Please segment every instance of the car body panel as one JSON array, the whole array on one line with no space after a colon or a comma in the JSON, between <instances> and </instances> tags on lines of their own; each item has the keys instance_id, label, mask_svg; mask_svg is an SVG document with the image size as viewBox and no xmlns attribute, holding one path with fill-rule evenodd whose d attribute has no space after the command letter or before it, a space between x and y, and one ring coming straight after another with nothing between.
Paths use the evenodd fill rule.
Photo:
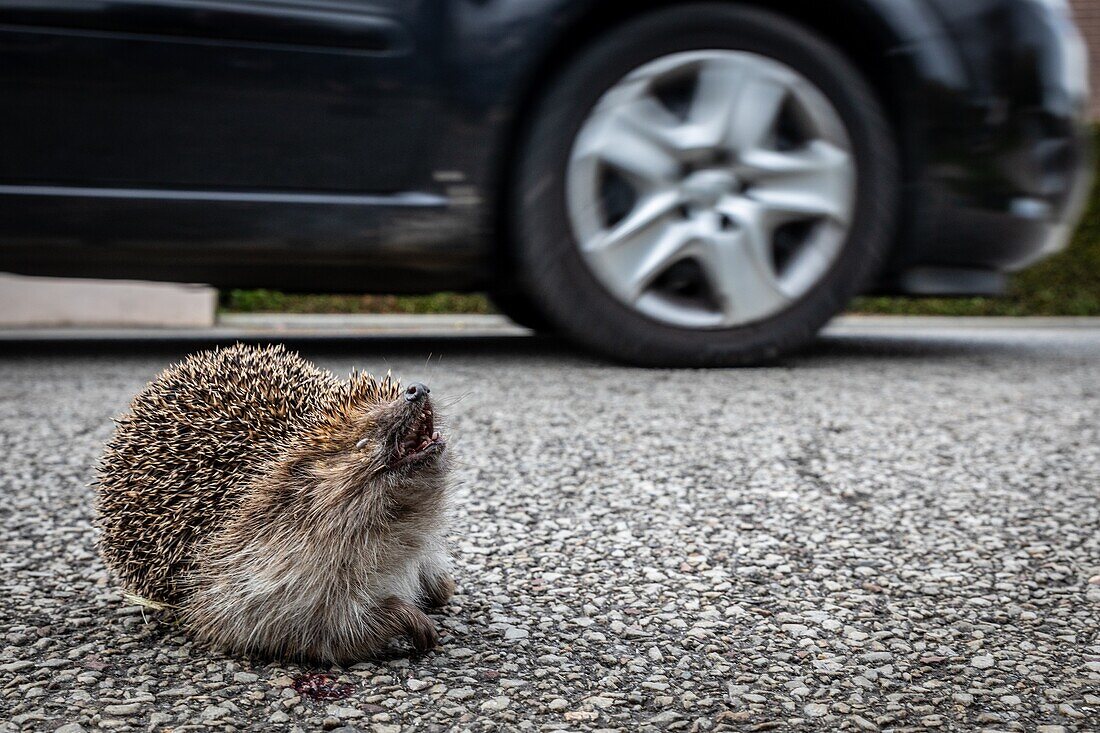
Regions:
<instances>
[{"instance_id":1,"label":"car body panel","mask_svg":"<svg viewBox=\"0 0 1100 733\"><path fill-rule=\"evenodd\" d=\"M418 22L426 3L370 0L267 2L252 0L111 0L85 3L0 1L0 93L5 112L0 139L0 183L25 184L247 190L252 189L393 192L410 188L424 173L410 164L421 144L436 101L430 92L437 66L409 36L409 27L432 28L430 23Z\"/></svg>"}]
</instances>

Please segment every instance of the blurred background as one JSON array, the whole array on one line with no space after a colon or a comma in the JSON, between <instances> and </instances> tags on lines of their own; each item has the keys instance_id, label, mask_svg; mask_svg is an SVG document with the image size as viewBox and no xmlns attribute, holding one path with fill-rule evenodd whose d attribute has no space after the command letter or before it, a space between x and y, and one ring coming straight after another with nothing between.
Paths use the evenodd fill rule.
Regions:
<instances>
[{"instance_id":1,"label":"blurred background","mask_svg":"<svg viewBox=\"0 0 1100 733\"><path fill-rule=\"evenodd\" d=\"M655 1L627 11L589 2L548 2L522 11L508 3L368 3L339 18L305 4L291 11L259 3L210 13L136 0L101 6L14 3L4 9L5 164L0 169L0 272L0 324L8 328L55 326L211 326L224 314L489 314L500 312L537 331L557 331L615 357L636 360L661 344L666 364L692 361L649 327L654 321L688 338L725 339L715 363L754 359L775 349L746 343L743 326L767 320L777 345L823 323L838 296L854 313L983 316L1100 316L1100 198L1081 171L1096 166L1088 148L1100 138L1100 101L1086 94L1087 77L1100 78L1100 5L1093 0L989 0L958 4L926 0L905 9L871 0L845 2L840 20L800 2L686 12ZM531 205L516 195L534 169L553 190ZM725 114L726 138L703 141L712 115ZM765 263L736 259L749 241L763 241ZM770 110L756 140L746 143L754 109ZM568 252L546 256L547 241L573 240ZM807 321L793 315L801 306L820 314Z\"/></svg>"}]
</instances>

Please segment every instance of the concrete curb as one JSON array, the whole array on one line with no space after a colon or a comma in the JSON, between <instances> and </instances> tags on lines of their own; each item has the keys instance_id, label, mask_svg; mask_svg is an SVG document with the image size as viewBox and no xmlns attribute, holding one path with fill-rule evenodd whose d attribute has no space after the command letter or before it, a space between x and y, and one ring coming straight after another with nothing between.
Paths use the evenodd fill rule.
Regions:
<instances>
[{"instance_id":1,"label":"concrete curb","mask_svg":"<svg viewBox=\"0 0 1100 733\"><path fill-rule=\"evenodd\" d=\"M503 316L479 314L432 315L332 314L223 314L212 327L193 328L0 328L0 341L161 340L197 339L221 341L271 339L332 339L339 340L383 336L459 338L470 337L518 337L531 335L530 331L514 324ZM841 335L846 333L935 331L989 331L1025 329L1071 331L1100 329L1100 317L974 317L880 316L846 315L833 320L825 332Z\"/></svg>"},{"instance_id":2,"label":"concrete curb","mask_svg":"<svg viewBox=\"0 0 1100 733\"><path fill-rule=\"evenodd\" d=\"M217 291L209 286L185 284L31 277L0 273L0 329L97 327L114 328L148 327L193 328L209 328L214 326L217 303Z\"/></svg>"},{"instance_id":3,"label":"concrete curb","mask_svg":"<svg viewBox=\"0 0 1100 733\"><path fill-rule=\"evenodd\" d=\"M198 340L223 342L268 340L276 342L282 340L351 340L374 337L423 337L442 338L519 337L531 335L530 331L514 324L504 317L495 315L330 315L231 314L219 318L217 324L208 328L0 328L0 342L41 341L152 341Z\"/></svg>"},{"instance_id":4,"label":"concrete curb","mask_svg":"<svg viewBox=\"0 0 1100 733\"><path fill-rule=\"evenodd\" d=\"M303 331L392 333L450 331L528 331L519 327L502 315L485 314L285 314L249 313L245 314L221 314L217 321L218 327L251 331Z\"/></svg>"},{"instance_id":5,"label":"concrete curb","mask_svg":"<svg viewBox=\"0 0 1100 733\"><path fill-rule=\"evenodd\" d=\"M989 330L1012 329L1100 329L1100 317L1058 316L1028 316L1018 317L996 316L917 316L848 314L836 318L828 325L827 330L848 328L899 329L972 329Z\"/></svg>"}]
</instances>

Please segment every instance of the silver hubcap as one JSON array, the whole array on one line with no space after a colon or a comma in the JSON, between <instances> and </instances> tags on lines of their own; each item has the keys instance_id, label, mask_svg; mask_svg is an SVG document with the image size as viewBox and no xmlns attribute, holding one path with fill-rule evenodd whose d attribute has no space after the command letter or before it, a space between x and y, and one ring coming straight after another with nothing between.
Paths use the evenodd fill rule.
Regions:
<instances>
[{"instance_id":1,"label":"silver hubcap","mask_svg":"<svg viewBox=\"0 0 1100 733\"><path fill-rule=\"evenodd\" d=\"M617 299L659 321L690 328L728 327L759 320L779 312L806 293L825 275L843 245L853 213L855 176L850 143L838 113L820 91L790 67L760 55L721 49L676 53L648 63L628 74L602 96L577 135L568 166L566 180L567 207L575 239L591 271Z\"/></svg>"}]
</instances>

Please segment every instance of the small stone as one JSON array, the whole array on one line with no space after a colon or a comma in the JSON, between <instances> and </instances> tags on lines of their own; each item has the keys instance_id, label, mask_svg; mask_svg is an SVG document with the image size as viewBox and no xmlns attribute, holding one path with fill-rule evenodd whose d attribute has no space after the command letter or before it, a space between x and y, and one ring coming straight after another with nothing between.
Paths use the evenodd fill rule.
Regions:
<instances>
[{"instance_id":1,"label":"small stone","mask_svg":"<svg viewBox=\"0 0 1100 733\"><path fill-rule=\"evenodd\" d=\"M222 718L229 714L229 709L216 705L208 705L201 713L201 718L205 720L213 720Z\"/></svg>"},{"instance_id":2,"label":"small stone","mask_svg":"<svg viewBox=\"0 0 1100 733\"><path fill-rule=\"evenodd\" d=\"M593 720L598 717L598 713L591 711L576 710L578 711L569 711L564 713L564 718L569 721L576 721Z\"/></svg>"},{"instance_id":3,"label":"small stone","mask_svg":"<svg viewBox=\"0 0 1100 733\"><path fill-rule=\"evenodd\" d=\"M747 720L753 715L748 711L737 711L737 712L726 710L719 713L716 717L716 722L721 723L726 721L730 721L734 723L739 723Z\"/></svg>"},{"instance_id":4,"label":"small stone","mask_svg":"<svg viewBox=\"0 0 1100 733\"><path fill-rule=\"evenodd\" d=\"M529 633L526 629L515 627L508 627L505 631L505 640L519 640L528 638Z\"/></svg>"},{"instance_id":5,"label":"small stone","mask_svg":"<svg viewBox=\"0 0 1100 733\"><path fill-rule=\"evenodd\" d=\"M1037 728L1037 733L1067 733L1067 729L1061 725L1039 725Z\"/></svg>"},{"instance_id":6,"label":"small stone","mask_svg":"<svg viewBox=\"0 0 1100 733\"><path fill-rule=\"evenodd\" d=\"M53 733L85 733L86 729L78 723L67 723L55 729Z\"/></svg>"},{"instance_id":7,"label":"small stone","mask_svg":"<svg viewBox=\"0 0 1100 733\"><path fill-rule=\"evenodd\" d=\"M248 684L258 681L259 677L257 674L249 672L237 672L234 676L234 681L239 683Z\"/></svg>"},{"instance_id":8,"label":"small stone","mask_svg":"<svg viewBox=\"0 0 1100 733\"><path fill-rule=\"evenodd\" d=\"M682 717L680 713L674 710L666 710L656 715L649 719L649 722L654 725L663 726L667 726Z\"/></svg>"},{"instance_id":9,"label":"small stone","mask_svg":"<svg viewBox=\"0 0 1100 733\"><path fill-rule=\"evenodd\" d=\"M424 681L414 678L410 678L406 680L406 686L413 691L419 691L430 687L434 684L429 681Z\"/></svg>"},{"instance_id":10,"label":"small stone","mask_svg":"<svg viewBox=\"0 0 1100 733\"><path fill-rule=\"evenodd\" d=\"M356 708L331 705L326 709L326 713L331 716L342 719L353 719L361 717L365 714L362 711Z\"/></svg>"},{"instance_id":11,"label":"small stone","mask_svg":"<svg viewBox=\"0 0 1100 733\"><path fill-rule=\"evenodd\" d=\"M478 709L482 712L498 712L507 708L510 703L509 697L501 696L497 696L489 699L482 703Z\"/></svg>"},{"instance_id":12,"label":"small stone","mask_svg":"<svg viewBox=\"0 0 1100 733\"><path fill-rule=\"evenodd\" d=\"M198 693L198 689L191 685L184 685L184 686L172 688L159 693L159 697L189 697Z\"/></svg>"},{"instance_id":13,"label":"small stone","mask_svg":"<svg viewBox=\"0 0 1100 733\"><path fill-rule=\"evenodd\" d=\"M828 705L820 703L807 703L803 709L804 714L810 717L822 717L828 714Z\"/></svg>"},{"instance_id":14,"label":"small stone","mask_svg":"<svg viewBox=\"0 0 1100 733\"><path fill-rule=\"evenodd\" d=\"M993 657L989 655L982 655L974 657L971 661L971 666L972 666L978 669L987 669L993 667L995 662Z\"/></svg>"},{"instance_id":15,"label":"small stone","mask_svg":"<svg viewBox=\"0 0 1100 733\"><path fill-rule=\"evenodd\" d=\"M103 709L103 712L109 715L114 715L127 716L139 713L143 707L142 703L133 703L106 705Z\"/></svg>"},{"instance_id":16,"label":"small stone","mask_svg":"<svg viewBox=\"0 0 1100 733\"><path fill-rule=\"evenodd\" d=\"M282 711L276 711L268 718L269 722L276 723L284 723L289 721L289 716L286 712Z\"/></svg>"},{"instance_id":17,"label":"small stone","mask_svg":"<svg viewBox=\"0 0 1100 733\"><path fill-rule=\"evenodd\" d=\"M557 711L565 709L569 704L565 699L561 698L555 698L548 703L548 708L553 711Z\"/></svg>"},{"instance_id":18,"label":"small stone","mask_svg":"<svg viewBox=\"0 0 1100 733\"><path fill-rule=\"evenodd\" d=\"M473 697L475 693L474 689L469 687L461 687L459 688L454 688L447 691L446 696L448 698L461 701L469 699Z\"/></svg>"},{"instance_id":19,"label":"small stone","mask_svg":"<svg viewBox=\"0 0 1100 733\"><path fill-rule=\"evenodd\" d=\"M852 715L850 718L855 725L862 730L869 731L878 731L879 727L874 723L859 715Z\"/></svg>"},{"instance_id":20,"label":"small stone","mask_svg":"<svg viewBox=\"0 0 1100 733\"><path fill-rule=\"evenodd\" d=\"M962 705L970 705L973 701L973 695L969 693L961 692L957 692L952 695L954 701Z\"/></svg>"},{"instance_id":21,"label":"small stone","mask_svg":"<svg viewBox=\"0 0 1100 733\"><path fill-rule=\"evenodd\" d=\"M1085 718L1084 714L1074 708L1068 703L1061 703L1058 707L1059 712L1068 717L1077 718Z\"/></svg>"}]
</instances>

